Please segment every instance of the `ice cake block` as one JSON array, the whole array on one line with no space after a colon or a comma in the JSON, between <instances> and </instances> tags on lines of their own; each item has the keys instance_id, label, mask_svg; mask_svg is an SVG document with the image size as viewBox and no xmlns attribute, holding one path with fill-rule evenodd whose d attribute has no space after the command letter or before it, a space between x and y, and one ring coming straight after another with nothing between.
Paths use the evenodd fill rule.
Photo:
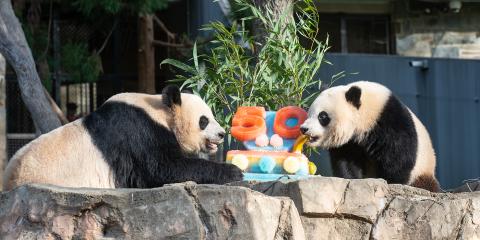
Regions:
<instances>
[{"instance_id":1,"label":"ice cake block","mask_svg":"<svg viewBox=\"0 0 480 240\"><path fill-rule=\"evenodd\" d=\"M231 150L227 152L226 161L237 166L244 171L244 180L270 181L279 179L283 177L293 179L297 179L306 178L310 175L314 175L316 171L316 167L302 152L303 145L306 141L306 137L300 134L299 126L305 121L307 114L302 108L292 106L288 106L276 111L267 111L262 107L240 107L235 114L232 123L231 133L236 140L241 141L247 150Z\"/></svg>"}]
</instances>

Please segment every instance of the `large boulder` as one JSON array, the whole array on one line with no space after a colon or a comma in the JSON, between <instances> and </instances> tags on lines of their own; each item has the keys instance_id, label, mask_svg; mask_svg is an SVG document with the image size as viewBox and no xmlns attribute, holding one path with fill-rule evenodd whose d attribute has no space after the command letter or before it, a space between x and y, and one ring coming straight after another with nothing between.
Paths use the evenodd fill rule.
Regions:
<instances>
[{"instance_id":1,"label":"large boulder","mask_svg":"<svg viewBox=\"0 0 480 240\"><path fill-rule=\"evenodd\" d=\"M300 214L307 239L480 239L480 192L464 193L434 193L404 185L387 184L384 180L376 179L348 180L339 178L321 177L313 177L309 179L297 181L284 181L257 183L253 182L245 182L240 184L271 196L290 197L295 203Z\"/></svg>"},{"instance_id":2,"label":"large boulder","mask_svg":"<svg viewBox=\"0 0 480 240\"><path fill-rule=\"evenodd\" d=\"M192 183L175 184L153 189L75 189L38 185L28 185L0 194L0 239L258 239L262 240L279 239L480 239L480 192L456 193L431 193L424 190L402 185L389 185L384 180L374 179L352 180L324 177L314 177L300 181L252 182L235 183L231 186L199 185Z\"/></svg>"},{"instance_id":3,"label":"large boulder","mask_svg":"<svg viewBox=\"0 0 480 240\"><path fill-rule=\"evenodd\" d=\"M292 201L287 198L270 197L243 187L235 187L211 185L198 185L191 183L170 185L160 188L144 190L136 189L118 189L114 190L61 188L52 186L34 185L23 186L9 192L5 192L0 195L0 236L4 239L197 239L305 239L299 215Z\"/></svg>"}]
</instances>

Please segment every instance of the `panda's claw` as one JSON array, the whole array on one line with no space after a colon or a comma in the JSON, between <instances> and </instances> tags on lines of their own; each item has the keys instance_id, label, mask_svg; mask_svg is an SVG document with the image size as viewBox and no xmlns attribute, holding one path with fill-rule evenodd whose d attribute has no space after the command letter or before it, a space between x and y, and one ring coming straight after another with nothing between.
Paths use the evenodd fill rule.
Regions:
<instances>
[{"instance_id":1,"label":"panda's claw","mask_svg":"<svg viewBox=\"0 0 480 240\"><path fill-rule=\"evenodd\" d=\"M224 164L225 166L222 171L219 175L219 180L221 184L233 182L242 181L243 179L243 172L236 166L232 164Z\"/></svg>"}]
</instances>

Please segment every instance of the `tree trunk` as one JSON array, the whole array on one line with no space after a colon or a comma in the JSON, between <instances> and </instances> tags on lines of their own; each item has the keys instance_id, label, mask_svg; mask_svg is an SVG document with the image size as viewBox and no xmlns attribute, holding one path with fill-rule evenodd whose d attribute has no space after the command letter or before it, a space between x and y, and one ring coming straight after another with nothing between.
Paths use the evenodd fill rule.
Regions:
<instances>
[{"instance_id":1,"label":"tree trunk","mask_svg":"<svg viewBox=\"0 0 480 240\"><path fill-rule=\"evenodd\" d=\"M139 91L146 93L153 94L156 92L155 87L155 55L153 43L154 42L153 19L152 15L148 14L141 14L138 18L138 75Z\"/></svg>"},{"instance_id":2,"label":"tree trunk","mask_svg":"<svg viewBox=\"0 0 480 240\"><path fill-rule=\"evenodd\" d=\"M62 125L53 110L43 90L43 86L37 73L34 60L30 49L27 43L21 26L13 11L10 0L0 0L0 53L4 56L8 63L12 66L16 73L23 101L30 113L36 127L42 133L48 132Z\"/></svg>"},{"instance_id":3,"label":"tree trunk","mask_svg":"<svg viewBox=\"0 0 480 240\"><path fill-rule=\"evenodd\" d=\"M292 11L288 14L291 16L291 20L293 20L293 9L288 9L288 6L294 2L294 0L254 0L254 4L263 10L267 7L273 11L274 15L280 17L287 9ZM253 32L255 42L256 42L263 46L268 35L263 23L259 20L253 22L252 34Z\"/></svg>"}]
</instances>

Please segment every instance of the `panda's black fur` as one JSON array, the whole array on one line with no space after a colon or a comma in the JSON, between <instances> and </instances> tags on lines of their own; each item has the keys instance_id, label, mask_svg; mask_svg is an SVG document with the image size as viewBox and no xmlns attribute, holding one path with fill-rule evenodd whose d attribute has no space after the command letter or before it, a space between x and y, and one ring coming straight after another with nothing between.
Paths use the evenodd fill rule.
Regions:
<instances>
[{"instance_id":1,"label":"panda's black fur","mask_svg":"<svg viewBox=\"0 0 480 240\"><path fill-rule=\"evenodd\" d=\"M388 100L375 126L362 142L350 141L341 147L329 149L334 175L349 178L361 178L367 175L375 175L386 180L391 183L407 183L410 172L414 167L417 149L417 134L415 130L414 123L407 109L399 101L394 95L391 95ZM351 103L354 105L360 105L358 98ZM375 166L372 170L372 166Z\"/></svg>"},{"instance_id":2,"label":"panda's black fur","mask_svg":"<svg viewBox=\"0 0 480 240\"><path fill-rule=\"evenodd\" d=\"M83 124L92 138L94 145L98 148L113 171L116 187L139 188L147 188L158 187L168 183L188 181L194 181L198 183L217 183L221 184L242 179L241 171L233 165L213 162L198 158L189 158L183 154L180 146L173 132L153 120L143 109L121 102L110 101L106 103L93 113L85 118ZM167 97L163 101L170 107L174 104L181 104L180 95L166 92Z\"/></svg>"},{"instance_id":3,"label":"panda's black fur","mask_svg":"<svg viewBox=\"0 0 480 240\"><path fill-rule=\"evenodd\" d=\"M435 177L436 156L428 132L418 118L387 88L381 84L364 81L359 81L347 85L333 87L325 90L316 98L310 108L308 117L299 129L309 138L308 144L312 146L320 146L329 151L334 176L346 178L383 178L389 183L407 184L432 191L439 191L440 187Z\"/></svg>"},{"instance_id":4,"label":"panda's black fur","mask_svg":"<svg viewBox=\"0 0 480 240\"><path fill-rule=\"evenodd\" d=\"M67 124L37 138L20 149L10 160L5 170L3 185L4 190L10 190L18 186L31 183L49 184L68 187L109 188L147 188L160 187L165 184L190 181L219 184L242 180L243 176L242 171L234 165L214 162L190 156L201 152L214 153L223 141L225 131L215 120L210 108L200 97L190 94L182 94L177 87L171 86L164 89L163 95L153 95L134 93L124 93L113 96L98 109L86 117Z\"/></svg>"}]
</instances>

